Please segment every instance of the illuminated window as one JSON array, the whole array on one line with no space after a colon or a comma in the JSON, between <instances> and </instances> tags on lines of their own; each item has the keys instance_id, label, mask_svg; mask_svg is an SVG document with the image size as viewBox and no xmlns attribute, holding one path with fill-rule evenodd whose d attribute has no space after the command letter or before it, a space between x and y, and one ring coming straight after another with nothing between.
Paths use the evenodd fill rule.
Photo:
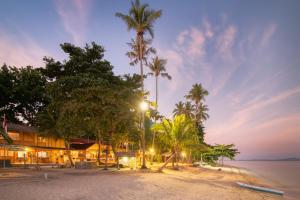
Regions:
<instances>
[{"instance_id":1,"label":"illuminated window","mask_svg":"<svg viewBox=\"0 0 300 200\"><path fill-rule=\"evenodd\" d=\"M26 154L26 151L18 151L18 158L24 158L24 154L26 157L27 152Z\"/></svg>"},{"instance_id":2,"label":"illuminated window","mask_svg":"<svg viewBox=\"0 0 300 200\"><path fill-rule=\"evenodd\" d=\"M38 152L38 157L41 158L48 158L48 152Z\"/></svg>"}]
</instances>

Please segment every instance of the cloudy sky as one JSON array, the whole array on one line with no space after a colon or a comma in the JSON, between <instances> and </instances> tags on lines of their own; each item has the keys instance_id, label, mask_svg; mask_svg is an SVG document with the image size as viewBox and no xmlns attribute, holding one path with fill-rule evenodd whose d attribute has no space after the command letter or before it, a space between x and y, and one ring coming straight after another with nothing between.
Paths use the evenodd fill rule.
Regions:
<instances>
[{"instance_id":1,"label":"cloudy sky","mask_svg":"<svg viewBox=\"0 0 300 200\"><path fill-rule=\"evenodd\" d=\"M241 152L240 158L267 158L300 157L300 27L299 18L300 1L294 0L236 1L232 0L224 1L211 0L203 1L194 0L186 1L175 0L153 1L146 1L155 9L163 9L163 15L155 25L155 36L153 45L158 50L159 56L168 60L167 69L173 80L159 80L159 110L167 116L171 115L175 103L182 100L194 83L200 83L211 92L206 101L210 109L210 118L206 123L206 139L210 144L221 143L235 143ZM50 0L46 1L30 0L23 2L16 0L2 0L0 4L0 63L18 66L32 65L38 67L43 66L42 56L50 56L62 61L66 57L59 48L59 44L63 42L69 42L82 46L87 43L94 41L104 46L106 50L106 57L114 66L115 73L119 74L139 72L137 67L128 66L129 59L124 55L128 49L127 42L135 35L127 31L126 27L121 20L114 16L115 12L127 12L131 1L117 0L104 1L96 0ZM154 80L150 78L146 81L146 88L154 95Z\"/></svg>"}]
</instances>

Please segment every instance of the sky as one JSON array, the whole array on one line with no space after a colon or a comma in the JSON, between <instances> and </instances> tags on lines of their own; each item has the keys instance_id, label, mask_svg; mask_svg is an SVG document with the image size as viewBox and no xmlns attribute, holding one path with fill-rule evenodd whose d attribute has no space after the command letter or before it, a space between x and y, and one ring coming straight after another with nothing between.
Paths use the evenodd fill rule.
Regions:
<instances>
[{"instance_id":1,"label":"sky","mask_svg":"<svg viewBox=\"0 0 300 200\"><path fill-rule=\"evenodd\" d=\"M153 9L162 9L163 13L161 18L154 24L154 35L153 45L157 50L158 56L167 60L167 71L172 77L172 81L159 79L159 111L166 116L171 116L175 104L180 101L186 101L184 97L195 83L200 83L210 92L205 102L208 106L210 118L205 122L206 132L206 141L211 144L234 143L241 153L238 159L300 157L300 22L300 0L264 0L243 1L229 0L225 1L211 0L204 1L196 0L183 1L177 0L148 0L143 2L148 2ZM46 1L34 0L23 1L15 0L2 0L0 4L0 62L19 67L30 65L37 67L45 66L41 58L48 56L62 61L67 58L60 49L59 44L65 42L69 42L82 47L87 43L94 41L99 44L103 45L106 51L105 58L113 64L115 74L139 73L139 67L129 66L129 59L124 55L129 49L127 44L134 36L134 32L128 32L126 26L120 19L115 17L116 12L128 13L131 1L119 0L102 1L98 0L50 0ZM155 87L153 78L149 77L145 82L146 88L151 94L150 99L154 101Z\"/></svg>"}]
</instances>

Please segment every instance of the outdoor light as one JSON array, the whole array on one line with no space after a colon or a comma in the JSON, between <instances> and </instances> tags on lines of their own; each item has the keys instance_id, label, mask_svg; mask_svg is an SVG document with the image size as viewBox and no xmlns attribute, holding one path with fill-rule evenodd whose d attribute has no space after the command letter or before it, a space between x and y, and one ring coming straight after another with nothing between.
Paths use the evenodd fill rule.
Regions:
<instances>
[{"instance_id":1,"label":"outdoor light","mask_svg":"<svg viewBox=\"0 0 300 200\"><path fill-rule=\"evenodd\" d=\"M148 110L149 106L147 102L143 101L140 103L140 107L142 111L144 111Z\"/></svg>"},{"instance_id":2,"label":"outdoor light","mask_svg":"<svg viewBox=\"0 0 300 200\"><path fill-rule=\"evenodd\" d=\"M181 155L182 157L186 157L186 153L184 152L182 152Z\"/></svg>"},{"instance_id":3,"label":"outdoor light","mask_svg":"<svg viewBox=\"0 0 300 200\"><path fill-rule=\"evenodd\" d=\"M128 161L128 157L123 157L123 161L127 163Z\"/></svg>"},{"instance_id":4,"label":"outdoor light","mask_svg":"<svg viewBox=\"0 0 300 200\"><path fill-rule=\"evenodd\" d=\"M154 149L152 147L150 150L151 155L152 154L154 154Z\"/></svg>"}]
</instances>

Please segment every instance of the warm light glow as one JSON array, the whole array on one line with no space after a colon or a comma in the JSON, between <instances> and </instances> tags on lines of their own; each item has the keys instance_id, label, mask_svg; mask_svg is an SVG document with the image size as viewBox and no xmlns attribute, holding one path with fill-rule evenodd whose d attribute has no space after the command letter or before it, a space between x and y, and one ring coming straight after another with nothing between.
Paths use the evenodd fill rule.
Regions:
<instances>
[{"instance_id":1,"label":"warm light glow","mask_svg":"<svg viewBox=\"0 0 300 200\"><path fill-rule=\"evenodd\" d=\"M184 152L182 152L181 155L182 157L186 157L186 153Z\"/></svg>"},{"instance_id":2,"label":"warm light glow","mask_svg":"<svg viewBox=\"0 0 300 200\"><path fill-rule=\"evenodd\" d=\"M128 157L123 157L123 161L126 162L128 162Z\"/></svg>"},{"instance_id":3,"label":"warm light glow","mask_svg":"<svg viewBox=\"0 0 300 200\"><path fill-rule=\"evenodd\" d=\"M25 150L26 152L30 149L26 147Z\"/></svg>"},{"instance_id":4,"label":"warm light glow","mask_svg":"<svg viewBox=\"0 0 300 200\"><path fill-rule=\"evenodd\" d=\"M140 103L140 107L142 111L144 111L148 110L149 106L147 102L144 101Z\"/></svg>"},{"instance_id":5,"label":"warm light glow","mask_svg":"<svg viewBox=\"0 0 300 200\"><path fill-rule=\"evenodd\" d=\"M150 153L153 154L155 153L153 152L155 152L153 148L150 148Z\"/></svg>"}]
</instances>

